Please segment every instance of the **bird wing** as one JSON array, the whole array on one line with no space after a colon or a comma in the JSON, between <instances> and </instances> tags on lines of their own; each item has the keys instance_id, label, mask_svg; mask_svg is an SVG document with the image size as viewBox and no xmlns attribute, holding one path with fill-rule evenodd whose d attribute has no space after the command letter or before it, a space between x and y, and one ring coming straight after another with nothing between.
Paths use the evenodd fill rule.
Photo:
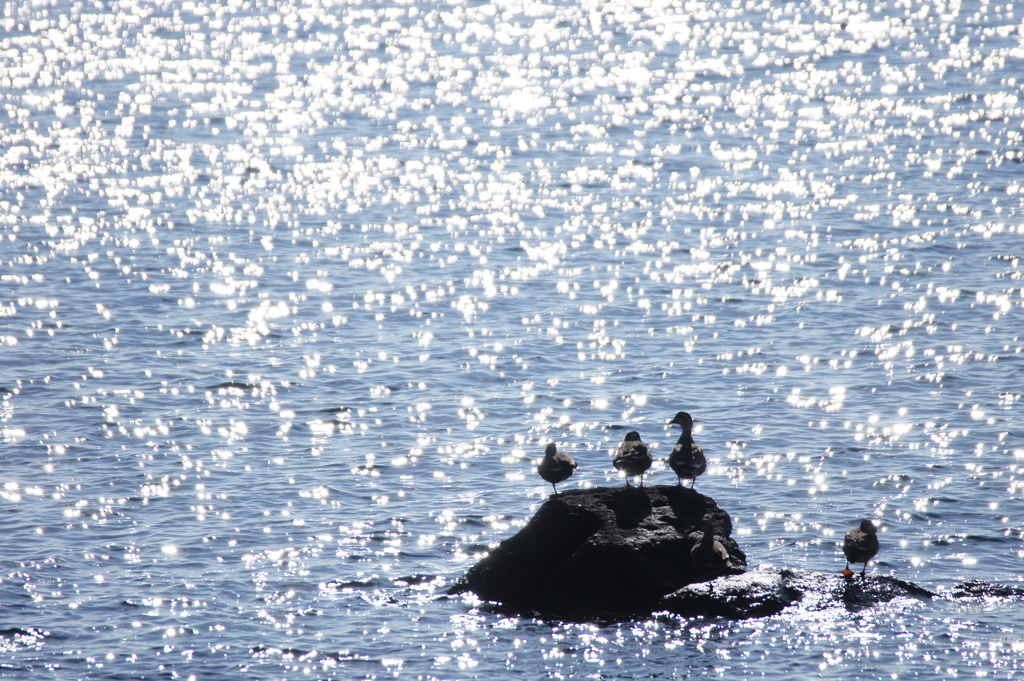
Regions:
<instances>
[{"instance_id":1,"label":"bird wing","mask_svg":"<svg viewBox=\"0 0 1024 681\"><path fill-rule=\"evenodd\" d=\"M852 530L845 536L843 547L844 552L854 552L858 554L873 554L877 552L879 547L877 537L863 532L859 530Z\"/></svg>"},{"instance_id":2,"label":"bird wing","mask_svg":"<svg viewBox=\"0 0 1024 681\"><path fill-rule=\"evenodd\" d=\"M643 442L631 441L622 444L619 449L615 458L615 462L619 462L629 460L637 461L646 458L648 454L648 448Z\"/></svg>"}]
</instances>

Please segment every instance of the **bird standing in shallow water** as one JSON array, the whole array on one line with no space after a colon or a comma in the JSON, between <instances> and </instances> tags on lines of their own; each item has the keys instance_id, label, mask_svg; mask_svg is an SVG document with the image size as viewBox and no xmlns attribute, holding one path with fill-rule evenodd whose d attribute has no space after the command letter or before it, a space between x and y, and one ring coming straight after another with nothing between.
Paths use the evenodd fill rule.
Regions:
<instances>
[{"instance_id":1,"label":"bird standing in shallow water","mask_svg":"<svg viewBox=\"0 0 1024 681\"><path fill-rule=\"evenodd\" d=\"M865 564L860 575L865 576L867 564L877 553L879 549L879 542L877 536L877 529L871 520L866 519L861 521L859 528L852 529L846 534L843 545L843 551L847 560L847 564L842 574L848 577L854 573L848 568L851 562Z\"/></svg>"},{"instance_id":2,"label":"bird standing in shallow water","mask_svg":"<svg viewBox=\"0 0 1024 681\"><path fill-rule=\"evenodd\" d=\"M557 490L556 484L569 478L578 466L569 454L557 451L555 443L549 443L546 448L544 458L538 468L539 475L546 481L551 483L556 494Z\"/></svg>"},{"instance_id":3,"label":"bird standing in shallow water","mask_svg":"<svg viewBox=\"0 0 1024 681\"><path fill-rule=\"evenodd\" d=\"M718 577L732 567L729 554L723 543L717 540L714 535L714 526L710 521L703 519L697 523L696 529L702 533L702 537L694 545L690 553L691 561L696 569L710 578Z\"/></svg>"},{"instance_id":4,"label":"bird standing in shallow water","mask_svg":"<svg viewBox=\"0 0 1024 681\"><path fill-rule=\"evenodd\" d=\"M681 487L683 478L691 479L691 489L695 482L695 478L705 472L707 464L702 447L694 442L692 438L693 419L687 412L679 411L670 423L680 425L683 431L672 451L668 460L670 466L676 474Z\"/></svg>"},{"instance_id":5,"label":"bird standing in shallow water","mask_svg":"<svg viewBox=\"0 0 1024 681\"><path fill-rule=\"evenodd\" d=\"M643 475L650 467L652 463L652 457L646 444L641 441L639 434L635 431L630 431L626 435L618 450L613 462L615 468L624 472L627 476L626 485L631 486L627 477L641 475L640 487L643 487Z\"/></svg>"}]
</instances>

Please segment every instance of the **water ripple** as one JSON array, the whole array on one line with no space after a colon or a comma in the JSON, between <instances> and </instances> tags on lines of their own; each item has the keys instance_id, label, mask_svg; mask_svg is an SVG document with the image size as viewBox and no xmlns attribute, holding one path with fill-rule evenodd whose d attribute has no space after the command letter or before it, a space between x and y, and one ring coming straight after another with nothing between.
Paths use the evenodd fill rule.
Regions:
<instances>
[{"instance_id":1,"label":"water ripple","mask_svg":"<svg viewBox=\"0 0 1024 681\"><path fill-rule=\"evenodd\" d=\"M942 589L965 579L1019 582L1024 494L1020 416L1022 280L1021 14L1015 4L820 3L807 7L739 3L399 5L154 2L9 6L0 15L0 453L0 528L9 535L0 575L7 620L0 630L0 676L110 678L162 675L479 678L504 671L552 677L690 675L848 678L1019 672L1020 599L894 603L860 612L799 610L745 623L657 618L645 622L570 624L509 617L444 591L480 555L522 526L548 494L534 470L546 443L554 440L581 465L568 485L621 485L610 459L625 429L638 429L661 460L676 438L665 423L681 407L693 413L710 468L698 483L728 511L751 564L836 570L844 531L866 516L881 524L880 570ZM672 477L660 459L650 475Z\"/></svg>"}]
</instances>

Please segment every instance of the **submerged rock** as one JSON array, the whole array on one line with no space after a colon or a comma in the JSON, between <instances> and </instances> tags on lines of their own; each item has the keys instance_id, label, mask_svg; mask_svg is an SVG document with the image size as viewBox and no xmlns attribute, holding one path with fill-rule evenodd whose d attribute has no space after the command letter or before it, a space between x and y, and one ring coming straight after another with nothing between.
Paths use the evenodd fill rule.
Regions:
<instances>
[{"instance_id":1,"label":"submerged rock","mask_svg":"<svg viewBox=\"0 0 1024 681\"><path fill-rule=\"evenodd\" d=\"M817 610L834 607L856 610L900 598L928 599L936 595L926 589L893 577L875 574L847 578L840 574L806 571L780 570L752 570L742 575L726 577L706 584L690 585L664 597L659 606L659 610L687 617L724 617L732 619L745 619L772 615L795 603L807 610Z\"/></svg>"},{"instance_id":2,"label":"submerged rock","mask_svg":"<svg viewBox=\"0 0 1024 681\"><path fill-rule=\"evenodd\" d=\"M710 577L693 565L689 553L701 535L696 526L703 518L712 524L715 535L729 553L729 573L742 573L746 567L746 557L731 536L731 519L711 498L681 486L625 487L574 490L551 496L519 533L501 543L452 587L452 593L471 591L481 598L520 613L537 613L569 619L602 618L652 613L663 596Z\"/></svg>"},{"instance_id":3,"label":"submerged rock","mask_svg":"<svg viewBox=\"0 0 1024 681\"><path fill-rule=\"evenodd\" d=\"M968 580L955 584L948 594L955 598L979 597L984 598L1007 598L1024 596L1024 587L1016 585L1004 585L985 582L978 580Z\"/></svg>"},{"instance_id":4,"label":"submerged rock","mask_svg":"<svg viewBox=\"0 0 1024 681\"><path fill-rule=\"evenodd\" d=\"M689 585L664 597L655 609L687 617L724 617L732 619L743 619L773 615L802 597L801 591L791 586L780 572L759 570L754 570L738 576L725 577L703 584Z\"/></svg>"}]
</instances>

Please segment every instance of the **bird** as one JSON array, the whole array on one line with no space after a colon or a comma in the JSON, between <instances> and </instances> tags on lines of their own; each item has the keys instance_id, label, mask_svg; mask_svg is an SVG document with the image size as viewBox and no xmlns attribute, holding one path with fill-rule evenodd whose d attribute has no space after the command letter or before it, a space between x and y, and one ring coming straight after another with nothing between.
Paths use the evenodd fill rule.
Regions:
<instances>
[{"instance_id":1,"label":"bird","mask_svg":"<svg viewBox=\"0 0 1024 681\"><path fill-rule=\"evenodd\" d=\"M707 467L707 462L702 447L694 442L692 438L693 419L689 413L681 411L668 423L680 425L683 431L668 458L669 465L676 474L681 487L683 478L690 478L692 489L696 477L704 473Z\"/></svg>"},{"instance_id":2,"label":"bird","mask_svg":"<svg viewBox=\"0 0 1024 681\"><path fill-rule=\"evenodd\" d=\"M622 443L619 447L613 462L615 468L624 472L627 476L626 486L631 486L627 477L640 475L640 487L643 487L643 474L652 466L652 457L646 444L641 439L638 431L631 431L626 434Z\"/></svg>"},{"instance_id":3,"label":"bird","mask_svg":"<svg viewBox=\"0 0 1024 681\"><path fill-rule=\"evenodd\" d=\"M546 481L552 484L555 493L557 494L557 484L569 478L577 467L576 463L570 455L564 452L557 451L556 443L552 442L547 445L544 457L538 467L538 474Z\"/></svg>"},{"instance_id":4,"label":"bird","mask_svg":"<svg viewBox=\"0 0 1024 681\"><path fill-rule=\"evenodd\" d=\"M693 546L690 553L691 562L697 570L710 578L714 578L728 571L732 566L729 554L723 543L715 538L713 524L706 519L701 519L694 528L702 533L701 538Z\"/></svg>"},{"instance_id":5,"label":"bird","mask_svg":"<svg viewBox=\"0 0 1024 681\"><path fill-rule=\"evenodd\" d=\"M843 545L843 551L847 560L846 567L842 574L847 577L854 574L848 567L851 562L865 564L860 575L865 576L867 564L877 553L879 549L879 542L877 536L877 528L871 520L863 519L858 528L852 529L846 534Z\"/></svg>"}]
</instances>

